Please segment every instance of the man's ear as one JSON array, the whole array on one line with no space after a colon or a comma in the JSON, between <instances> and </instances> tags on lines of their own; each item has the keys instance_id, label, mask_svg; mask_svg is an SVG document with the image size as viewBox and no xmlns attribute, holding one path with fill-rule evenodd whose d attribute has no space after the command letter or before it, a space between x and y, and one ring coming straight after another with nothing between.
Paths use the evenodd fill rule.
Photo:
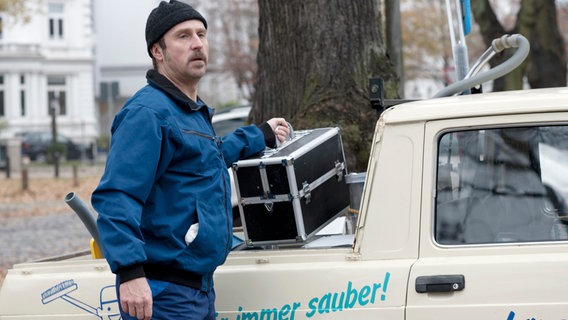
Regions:
<instances>
[{"instance_id":1,"label":"man's ear","mask_svg":"<svg viewBox=\"0 0 568 320\"><path fill-rule=\"evenodd\" d=\"M156 60L163 60L163 51L159 44L157 42L153 44L150 50L153 56Z\"/></svg>"}]
</instances>

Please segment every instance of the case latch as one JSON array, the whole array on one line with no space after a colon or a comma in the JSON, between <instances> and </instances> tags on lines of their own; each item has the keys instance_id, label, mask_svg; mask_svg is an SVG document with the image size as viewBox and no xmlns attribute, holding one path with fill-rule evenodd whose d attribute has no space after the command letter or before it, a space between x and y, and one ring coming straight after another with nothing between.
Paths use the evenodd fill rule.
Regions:
<instances>
[{"instance_id":1,"label":"case latch","mask_svg":"<svg viewBox=\"0 0 568 320\"><path fill-rule=\"evenodd\" d=\"M306 183L308 182L303 182L302 187L302 193L305 200L305 203L308 204L311 202L311 191L310 184Z\"/></svg>"},{"instance_id":2,"label":"case latch","mask_svg":"<svg viewBox=\"0 0 568 320\"><path fill-rule=\"evenodd\" d=\"M341 182L343 179L344 173L344 169L345 167L344 162L342 162L336 161L335 166L336 173L338 181Z\"/></svg>"}]
</instances>

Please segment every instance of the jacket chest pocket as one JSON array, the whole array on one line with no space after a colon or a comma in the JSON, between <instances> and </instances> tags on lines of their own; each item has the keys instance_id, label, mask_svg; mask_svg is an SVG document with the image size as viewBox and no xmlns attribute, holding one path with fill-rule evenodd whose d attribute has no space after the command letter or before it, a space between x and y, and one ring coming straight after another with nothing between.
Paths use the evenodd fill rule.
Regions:
<instances>
[{"instance_id":1,"label":"jacket chest pocket","mask_svg":"<svg viewBox=\"0 0 568 320\"><path fill-rule=\"evenodd\" d=\"M219 167L223 163L221 147L221 140L217 137L193 130L185 129L182 132L182 144L179 155L181 161L184 167L191 167L203 169L214 167Z\"/></svg>"}]
</instances>

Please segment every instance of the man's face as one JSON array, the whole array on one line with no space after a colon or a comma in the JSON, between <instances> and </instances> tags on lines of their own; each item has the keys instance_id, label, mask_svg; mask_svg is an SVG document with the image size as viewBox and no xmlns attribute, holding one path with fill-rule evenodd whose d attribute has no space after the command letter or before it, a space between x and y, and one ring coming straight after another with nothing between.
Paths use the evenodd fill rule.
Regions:
<instances>
[{"instance_id":1,"label":"man's face","mask_svg":"<svg viewBox=\"0 0 568 320\"><path fill-rule=\"evenodd\" d=\"M153 51L155 57L158 61L159 71L174 82L179 82L183 84L196 83L205 74L208 60L208 42L206 37L207 31L202 22L198 20L189 20L178 24L172 28L164 35L165 49L156 44L153 50L159 50L159 52Z\"/></svg>"}]
</instances>

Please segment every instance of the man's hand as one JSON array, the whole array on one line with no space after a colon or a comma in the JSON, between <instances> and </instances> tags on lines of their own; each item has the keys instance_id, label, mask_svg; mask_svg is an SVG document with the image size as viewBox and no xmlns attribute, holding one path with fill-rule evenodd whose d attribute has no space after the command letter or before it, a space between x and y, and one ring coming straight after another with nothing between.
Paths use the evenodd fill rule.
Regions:
<instances>
[{"instance_id":1,"label":"man's hand","mask_svg":"<svg viewBox=\"0 0 568 320\"><path fill-rule=\"evenodd\" d=\"M271 127L276 137L280 143L284 143L289 135L291 130L288 125L288 124L284 118L273 118L267 121L267 122Z\"/></svg>"},{"instance_id":2,"label":"man's hand","mask_svg":"<svg viewBox=\"0 0 568 320\"><path fill-rule=\"evenodd\" d=\"M153 303L151 290L147 281L146 278L137 278L120 284L120 301L123 311L129 314L130 316L135 317L140 320L150 320L152 316L152 303Z\"/></svg>"}]
</instances>

